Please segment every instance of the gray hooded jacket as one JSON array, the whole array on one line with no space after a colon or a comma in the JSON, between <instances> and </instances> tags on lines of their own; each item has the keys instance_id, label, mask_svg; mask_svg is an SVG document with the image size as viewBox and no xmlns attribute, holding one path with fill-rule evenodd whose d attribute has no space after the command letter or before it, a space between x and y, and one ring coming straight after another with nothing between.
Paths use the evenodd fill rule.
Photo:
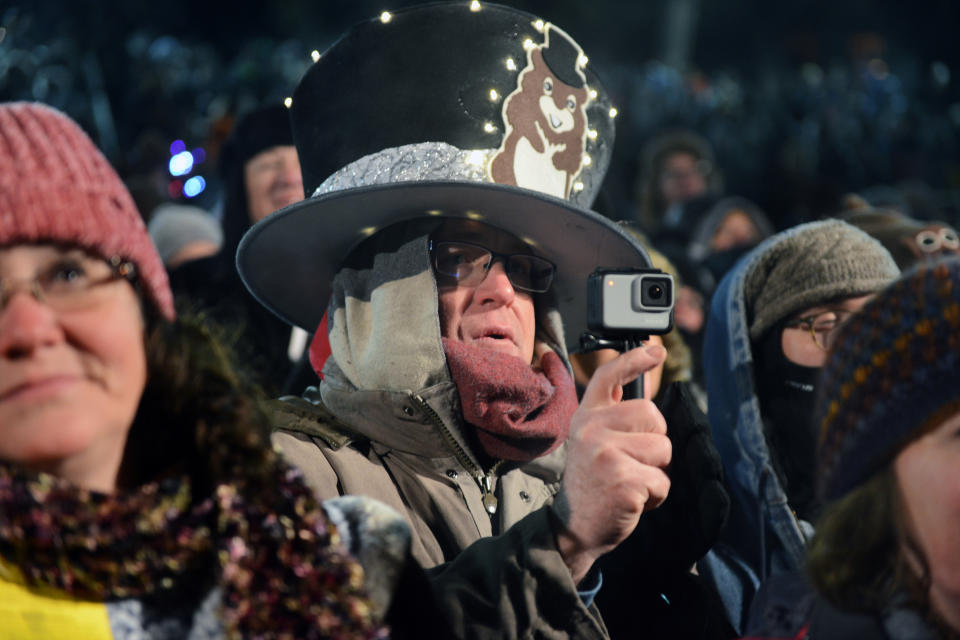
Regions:
<instances>
[{"instance_id":1,"label":"gray hooded jacket","mask_svg":"<svg viewBox=\"0 0 960 640\"><path fill-rule=\"evenodd\" d=\"M585 607L557 548L546 507L559 489L565 448L522 466L496 463L485 469L468 445L470 427L463 422L458 392L448 370L441 340L436 285L429 259L427 234L408 239L380 238L381 247L366 250L338 272L328 313L331 352L319 390L311 390L302 398L286 398L277 403L275 445L301 470L323 499L351 493L375 497L405 515L412 530L412 554L426 568L434 567L434 588L459 637L605 637L606 631L594 608ZM546 300L536 300L538 336L566 360L559 315Z\"/></svg>"}]
</instances>

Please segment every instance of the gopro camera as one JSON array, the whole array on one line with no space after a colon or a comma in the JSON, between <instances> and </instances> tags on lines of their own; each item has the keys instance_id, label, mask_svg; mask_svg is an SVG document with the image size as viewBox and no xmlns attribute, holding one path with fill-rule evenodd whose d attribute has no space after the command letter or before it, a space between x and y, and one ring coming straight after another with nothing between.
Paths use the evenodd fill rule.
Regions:
<instances>
[{"instance_id":1,"label":"gopro camera","mask_svg":"<svg viewBox=\"0 0 960 640\"><path fill-rule=\"evenodd\" d=\"M601 336L632 336L668 333L673 327L674 283L672 276L657 269L598 269L591 274L588 280L588 328Z\"/></svg>"}]
</instances>

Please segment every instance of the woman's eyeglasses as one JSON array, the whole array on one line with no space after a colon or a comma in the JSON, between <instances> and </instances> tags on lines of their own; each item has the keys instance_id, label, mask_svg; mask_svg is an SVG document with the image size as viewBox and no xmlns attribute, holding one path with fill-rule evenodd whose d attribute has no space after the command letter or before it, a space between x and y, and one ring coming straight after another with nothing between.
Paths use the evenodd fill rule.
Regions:
<instances>
[{"instance_id":1,"label":"woman's eyeglasses","mask_svg":"<svg viewBox=\"0 0 960 640\"><path fill-rule=\"evenodd\" d=\"M115 258L108 261L92 257L69 256L59 258L39 270L32 279L0 279L0 312L4 309L13 295L18 291L25 289L38 301L59 312L68 312L91 306L96 303L96 298L91 295L96 288L120 279L134 280L136 273L135 266L130 262Z\"/></svg>"},{"instance_id":2,"label":"woman's eyeglasses","mask_svg":"<svg viewBox=\"0 0 960 640\"><path fill-rule=\"evenodd\" d=\"M494 252L482 246L464 242L430 242L430 249L432 264L437 274L454 279L456 285L475 286L480 284L496 259L502 260L507 277L514 287L526 291L540 293L548 291L555 273L555 265L546 259L527 254L504 254Z\"/></svg>"}]
</instances>

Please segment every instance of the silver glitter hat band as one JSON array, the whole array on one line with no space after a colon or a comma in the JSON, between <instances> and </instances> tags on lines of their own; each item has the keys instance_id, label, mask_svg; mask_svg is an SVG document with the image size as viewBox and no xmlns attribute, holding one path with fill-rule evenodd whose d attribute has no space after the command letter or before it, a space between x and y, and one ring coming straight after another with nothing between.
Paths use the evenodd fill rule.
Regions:
<instances>
[{"instance_id":1,"label":"silver glitter hat band","mask_svg":"<svg viewBox=\"0 0 960 640\"><path fill-rule=\"evenodd\" d=\"M363 157L338 170L321 183L313 193L313 197L353 188L407 182L442 181L485 183L495 184L488 175L486 168L498 149L461 150L445 142L424 142L389 148ZM594 182L596 176L588 172L582 172L580 185L570 196L569 201L576 206L588 208L594 199L597 186Z\"/></svg>"}]
</instances>

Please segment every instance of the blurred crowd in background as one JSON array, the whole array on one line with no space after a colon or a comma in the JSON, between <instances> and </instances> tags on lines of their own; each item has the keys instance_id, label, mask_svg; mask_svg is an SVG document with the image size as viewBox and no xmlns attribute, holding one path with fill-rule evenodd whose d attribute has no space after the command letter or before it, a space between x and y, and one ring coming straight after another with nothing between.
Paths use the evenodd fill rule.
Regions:
<instances>
[{"instance_id":1,"label":"blurred crowd in background","mask_svg":"<svg viewBox=\"0 0 960 640\"><path fill-rule=\"evenodd\" d=\"M764 210L778 229L836 212L845 192L857 190L875 204L893 204L918 218L954 220L960 208L960 93L957 89L957 52L950 47L949 29L960 17L953 3L930 0L920 3L808 2L776 7L753 1L714 3L657 1L631 4L520 2L518 7L564 24L581 24L576 34L594 58L619 109L616 154L599 209L614 219L637 218L643 184L642 149L662 129L681 127L696 131L713 147L712 177L726 192L748 197ZM276 3L246 10L188 3L124 3L108 9L92 3L43 2L10 4L0 10L0 99L36 99L63 109L84 124L130 186L147 214L164 200L193 200L214 211L220 192L214 167L220 145L238 115L256 106L285 99L311 61L311 51L322 51L351 23L390 7L370 2ZM168 165L174 140L205 153L189 174L171 176ZM184 193L184 183L192 176L203 176L203 192L195 181Z\"/></svg>"}]
</instances>

